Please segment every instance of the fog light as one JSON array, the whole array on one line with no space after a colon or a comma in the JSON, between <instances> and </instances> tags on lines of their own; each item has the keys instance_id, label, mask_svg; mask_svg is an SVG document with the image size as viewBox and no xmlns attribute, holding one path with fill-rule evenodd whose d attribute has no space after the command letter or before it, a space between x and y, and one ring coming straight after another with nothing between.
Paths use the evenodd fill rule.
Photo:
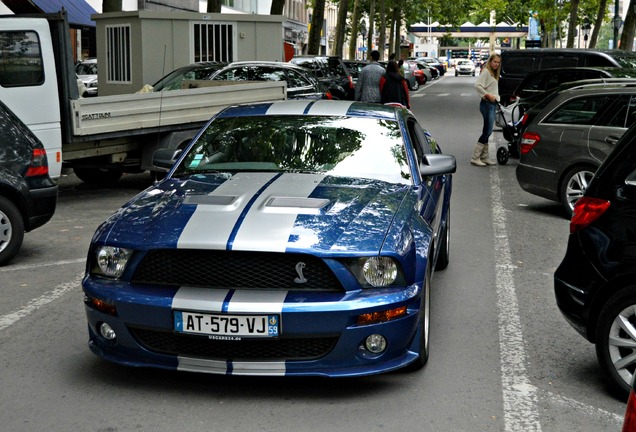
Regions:
<instances>
[{"instance_id":1,"label":"fog light","mask_svg":"<svg viewBox=\"0 0 636 432\"><path fill-rule=\"evenodd\" d=\"M365 345L367 350L374 354L379 354L383 352L386 348L387 342L385 338L381 335L377 334L372 334L366 338Z\"/></svg>"},{"instance_id":2,"label":"fog light","mask_svg":"<svg viewBox=\"0 0 636 432\"><path fill-rule=\"evenodd\" d=\"M108 340L112 341L116 338L116 334L114 330L109 324L105 323L101 323L99 326L99 331L102 336L103 337Z\"/></svg>"}]
</instances>

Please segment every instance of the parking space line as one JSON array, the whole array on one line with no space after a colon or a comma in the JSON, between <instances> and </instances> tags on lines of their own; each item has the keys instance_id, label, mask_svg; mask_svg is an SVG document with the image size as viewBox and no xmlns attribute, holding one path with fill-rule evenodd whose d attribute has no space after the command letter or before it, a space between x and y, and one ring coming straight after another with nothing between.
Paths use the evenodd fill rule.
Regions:
<instances>
[{"instance_id":1,"label":"parking space line","mask_svg":"<svg viewBox=\"0 0 636 432\"><path fill-rule=\"evenodd\" d=\"M24 307L16 311L0 317L0 331L4 330L17 322L21 319L26 317L46 305L61 297L72 290L77 289L79 294L81 291L81 281L85 273L82 272L70 281L59 285L51 291L39 297L32 300Z\"/></svg>"},{"instance_id":2,"label":"parking space line","mask_svg":"<svg viewBox=\"0 0 636 432\"><path fill-rule=\"evenodd\" d=\"M52 262L43 263L35 264L19 265L15 265L0 267L0 273L15 271L35 269L43 267L49 267L63 265L81 263L86 262L86 258L82 258L78 259L68 260L63 260Z\"/></svg>"},{"instance_id":3,"label":"parking space line","mask_svg":"<svg viewBox=\"0 0 636 432\"><path fill-rule=\"evenodd\" d=\"M526 371L526 359L517 298L513 275L514 267L512 263L507 228L505 210L502 203L502 194L500 186L499 169L490 168L490 175L496 270L496 283L498 314L499 340L501 355L501 373L505 432L512 432L522 431L527 432L541 432L541 425L539 421L537 389L531 384Z\"/></svg>"}]
</instances>

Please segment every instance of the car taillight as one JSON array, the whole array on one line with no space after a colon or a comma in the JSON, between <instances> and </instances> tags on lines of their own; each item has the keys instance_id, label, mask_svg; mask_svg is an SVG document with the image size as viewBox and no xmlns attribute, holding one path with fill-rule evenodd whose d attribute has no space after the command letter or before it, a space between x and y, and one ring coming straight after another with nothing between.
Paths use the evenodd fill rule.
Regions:
<instances>
[{"instance_id":1,"label":"car taillight","mask_svg":"<svg viewBox=\"0 0 636 432\"><path fill-rule=\"evenodd\" d=\"M520 153L525 154L529 153L539 142L541 138L539 134L530 132L527 132L522 135L522 138L520 144Z\"/></svg>"},{"instance_id":2,"label":"car taillight","mask_svg":"<svg viewBox=\"0 0 636 432\"><path fill-rule=\"evenodd\" d=\"M324 95L324 98L328 100L333 100L333 97L330 91L327 90Z\"/></svg>"},{"instance_id":3,"label":"car taillight","mask_svg":"<svg viewBox=\"0 0 636 432\"><path fill-rule=\"evenodd\" d=\"M46 150L37 148L33 150L30 165L26 172L25 177L43 176L48 174L48 163L46 155Z\"/></svg>"},{"instance_id":4,"label":"car taillight","mask_svg":"<svg viewBox=\"0 0 636 432\"><path fill-rule=\"evenodd\" d=\"M355 88L355 84L354 83L351 75L348 76L348 77L350 88L353 89Z\"/></svg>"},{"instance_id":5,"label":"car taillight","mask_svg":"<svg viewBox=\"0 0 636 432\"><path fill-rule=\"evenodd\" d=\"M636 432L636 395L633 388L630 392L627 404L622 428L622 432Z\"/></svg>"},{"instance_id":6,"label":"car taillight","mask_svg":"<svg viewBox=\"0 0 636 432\"><path fill-rule=\"evenodd\" d=\"M610 201L584 196L577 200L574 207L570 224L570 233L574 233L583 229L595 221L605 213L610 206Z\"/></svg>"},{"instance_id":7,"label":"car taillight","mask_svg":"<svg viewBox=\"0 0 636 432\"><path fill-rule=\"evenodd\" d=\"M529 118L529 114L528 113L524 113L521 119L521 126L524 127L525 127Z\"/></svg>"}]
</instances>

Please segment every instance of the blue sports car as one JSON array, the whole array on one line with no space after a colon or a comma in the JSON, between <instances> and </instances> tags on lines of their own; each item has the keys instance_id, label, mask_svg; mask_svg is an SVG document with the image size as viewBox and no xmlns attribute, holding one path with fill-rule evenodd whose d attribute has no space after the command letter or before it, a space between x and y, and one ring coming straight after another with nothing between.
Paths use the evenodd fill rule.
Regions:
<instances>
[{"instance_id":1,"label":"blue sports car","mask_svg":"<svg viewBox=\"0 0 636 432\"><path fill-rule=\"evenodd\" d=\"M91 351L109 361L126 365L237 375L357 376L380 373L404 367L419 369L427 362L429 350L430 282L433 270L446 268L449 258L451 175L456 169L455 157L444 154L407 108L345 101L286 101L230 107L216 115L181 154L159 149L153 163L171 168L166 178L136 196L98 228L91 242L83 285Z\"/></svg>"}]
</instances>

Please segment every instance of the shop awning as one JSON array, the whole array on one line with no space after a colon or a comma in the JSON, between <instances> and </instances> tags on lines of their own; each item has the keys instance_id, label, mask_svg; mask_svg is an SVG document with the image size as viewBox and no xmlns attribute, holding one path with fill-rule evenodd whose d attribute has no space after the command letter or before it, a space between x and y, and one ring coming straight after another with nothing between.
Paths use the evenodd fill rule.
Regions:
<instances>
[{"instance_id":1,"label":"shop awning","mask_svg":"<svg viewBox=\"0 0 636 432\"><path fill-rule=\"evenodd\" d=\"M71 25L82 26L95 27L95 22L91 20L91 15L98 13L90 5L83 0L2 0L4 4L16 14L47 13L57 13L63 9L67 11L68 20Z\"/></svg>"}]
</instances>

